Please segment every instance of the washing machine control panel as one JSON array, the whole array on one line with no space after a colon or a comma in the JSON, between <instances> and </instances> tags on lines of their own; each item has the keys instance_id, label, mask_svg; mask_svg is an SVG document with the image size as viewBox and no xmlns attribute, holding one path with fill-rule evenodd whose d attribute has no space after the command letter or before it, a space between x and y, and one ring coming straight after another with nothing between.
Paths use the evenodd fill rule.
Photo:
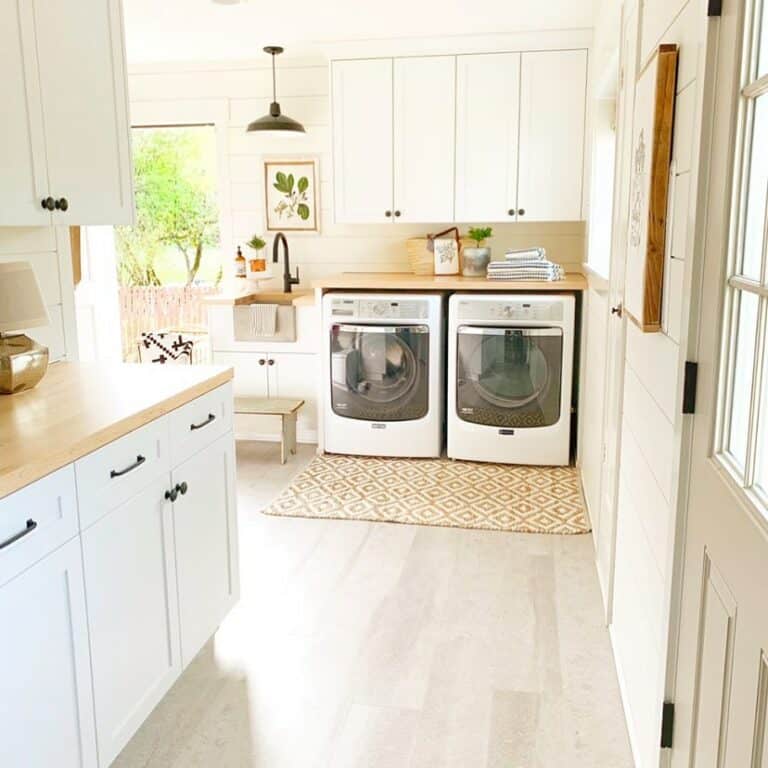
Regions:
<instances>
[{"instance_id":1,"label":"washing machine control panel","mask_svg":"<svg viewBox=\"0 0 768 768\"><path fill-rule=\"evenodd\" d=\"M470 300L459 302L458 315L459 320L476 321L485 321L495 323L499 323L507 321L563 321L563 306L561 302L555 301L527 301L521 298L520 300L506 300L479 302Z\"/></svg>"},{"instance_id":2,"label":"washing machine control panel","mask_svg":"<svg viewBox=\"0 0 768 768\"><path fill-rule=\"evenodd\" d=\"M413 319L426 319L428 315L428 305L425 301L402 299L394 299L390 300L376 299L337 298L332 300L331 307L331 317L360 320Z\"/></svg>"}]
</instances>

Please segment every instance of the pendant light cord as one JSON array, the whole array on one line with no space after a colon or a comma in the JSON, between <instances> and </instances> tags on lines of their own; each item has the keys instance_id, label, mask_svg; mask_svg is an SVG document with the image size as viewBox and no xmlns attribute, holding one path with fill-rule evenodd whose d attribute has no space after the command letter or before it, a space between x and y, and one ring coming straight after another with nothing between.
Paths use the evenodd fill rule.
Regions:
<instances>
[{"instance_id":1,"label":"pendant light cord","mask_svg":"<svg viewBox=\"0 0 768 768\"><path fill-rule=\"evenodd\" d=\"M275 60L276 55L273 51L271 55L272 57L272 69L273 91L273 102L276 102L276 79Z\"/></svg>"}]
</instances>

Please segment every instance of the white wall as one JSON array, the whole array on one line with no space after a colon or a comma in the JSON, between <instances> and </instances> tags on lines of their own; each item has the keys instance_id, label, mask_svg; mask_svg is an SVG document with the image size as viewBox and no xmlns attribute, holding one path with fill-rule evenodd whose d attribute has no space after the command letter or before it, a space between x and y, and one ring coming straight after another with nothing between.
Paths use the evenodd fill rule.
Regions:
<instances>
[{"instance_id":1,"label":"white wall","mask_svg":"<svg viewBox=\"0 0 768 768\"><path fill-rule=\"evenodd\" d=\"M50 361L77 359L76 327L74 317L74 294L72 280L71 261L67 230L48 227L26 227L22 228L0 228L0 262L19 261L29 261L34 269L48 310L50 325L46 327L28 329L28 336L49 347Z\"/></svg>"},{"instance_id":2,"label":"white wall","mask_svg":"<svg viewBox=\"0 0 768 768\"><path fill-rule=\"evenodd\" d=\"M661 707L665 694L671 587L681 427L680 400L681 340L685 332L682 321L685 298L683 291L685 264L692 256L691 222L695 216L694 185L696 134L701 103L697 81L705 12L701 0L646 0L641 11L640 70L660 42L680 44L673 158L674 175L668 219L668 247L664 296L663 332L644 334L628 322L621 431L622 451L619 480L612 638L635 759L639 768L658 766Z\"/></svg>"},{"instance_id":3,"label":"white wall","mask_svg":"<svg viewBox=\"0 0 768 768\"><path fill-rule=\"evenodd\" d=\"M203 121L216 123L221 150L220 163L222 223L222 243L225 254L234 253L235 246L248 240L254 232L264 232L263 193L264 186L262 160L264 156L317 156L320 162L321 234L289 234L292 265L299 265L303 285L320 276L345 271L409 271L405 243L408 237L438 231L439 225L388 224L374 225L335 225L332 219L331 138L328 64L324 60L296 61L282 56L278 61L278 99L284 112L305 124L307 134L275 138L245 133L247 123L267 112L271 94L271 75L265 63L163 65L134 67L129 79L132 121L135 125ZM584 259L584 223L550 224L497 224L491 246L500 252L507 246L543 245L554 260L577 272Z\"/></svg>"}]
</instances>

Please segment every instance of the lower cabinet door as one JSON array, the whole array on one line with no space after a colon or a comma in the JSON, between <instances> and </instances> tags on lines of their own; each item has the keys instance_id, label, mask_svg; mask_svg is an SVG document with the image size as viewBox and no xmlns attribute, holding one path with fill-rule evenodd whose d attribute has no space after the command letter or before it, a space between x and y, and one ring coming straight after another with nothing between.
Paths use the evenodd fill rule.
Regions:
<instances>
[{"instance_id":1,"label":"lower cabinet door","mask_svg":"<svg viewBox=\"0 0 768 768\"><path fill-rule=\"evenodd\" d=\"M184 667L190 662L215 631L239 596L234 438L230 432L173 470L173 485L180 492L173 506L177 569L182 656Z\"/></svg>"},{"instance_id":2,"label":"lower cabinet door","mask_svg":"<svg viewBox=\"0 0 768 768\"><path fill-rule=\"evenodd\" d=\"M181 669L172 512L172 504L164 498L169 483L167 477L160 478L82 533L82 542L94 684L94 693L100 765L108 767L179 675Z\"/></svg>"},{"instance_id":3,"label":"lower cabinet door","mask_svg":"<svg viewBox=\"0 0 768 768\"><path fill-rule=\"evenodd\" d=\"M0 766L24 768L88 768L97 766L97 761L85 601L80 544L76 537L0 588L0 732Z\"/></svg>"}]
</instances>

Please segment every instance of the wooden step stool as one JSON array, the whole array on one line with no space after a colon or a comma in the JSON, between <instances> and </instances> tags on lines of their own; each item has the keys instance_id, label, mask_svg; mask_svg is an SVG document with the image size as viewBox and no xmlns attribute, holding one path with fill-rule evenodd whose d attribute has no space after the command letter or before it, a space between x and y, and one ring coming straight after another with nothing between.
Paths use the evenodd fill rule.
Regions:
<instances>
[{"instance_id":1,"label":"wooden step stool","mask_svg":"<svg viewBox=\"0 0 768 768\"><path fill-rule=\"evenodd\" d=\"M303 399L262 398L249 397L235 398L234 413L239 414L262 415L277 415L281 417L281 465L286 463L288 453L296 455L296 425L298 412L305 402Z\"/></svg>"}]
</instances>

